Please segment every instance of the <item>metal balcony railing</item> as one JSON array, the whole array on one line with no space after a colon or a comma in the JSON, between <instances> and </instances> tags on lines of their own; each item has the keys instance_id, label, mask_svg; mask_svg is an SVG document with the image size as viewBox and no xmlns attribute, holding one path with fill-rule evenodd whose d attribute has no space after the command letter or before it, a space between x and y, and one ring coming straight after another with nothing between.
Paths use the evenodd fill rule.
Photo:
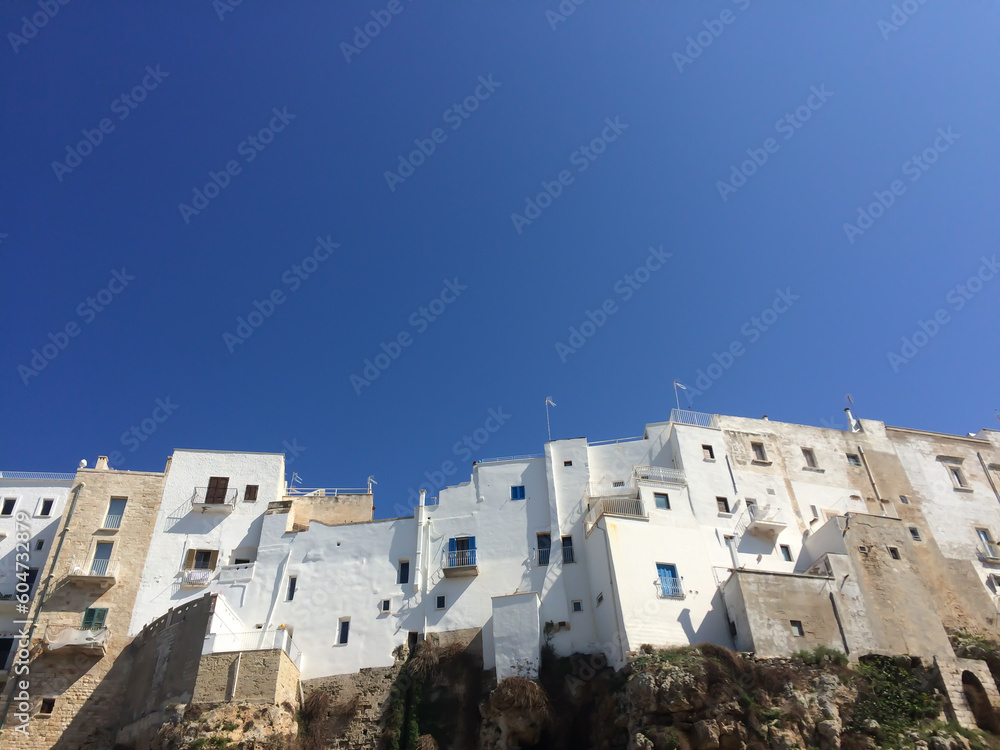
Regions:
<instances>
[{"instance_id":1,"label":"metal balcony railing","mask_svg":"<svg viewBox=\"0 0 1000 750\"><path fill-rule=\"evenodd\" d=\"M675 578L663 578L654 580L660 598L684 599L685 597L681 581Z\"/></svg>"},{"instance_id":2,"label":"metal balcony railing","mask_svg":"<svg viewBox=\"0 0 1000 750\"><path fill-rule=\"evenodd\" d=\"M184 571L183 580L182 585L190 587L208 586L215 571L210 569L190 569Z\"/></svg>"},{"instance_id":3,"label":"metal balcony railing","mask_svg":"<svg viewBox=\"0 0 1000 750\"><path fill-rule=\"evenodd\" d=\"M102 528L107 529L119 529L121 524L122 519L122 515L107 515L104 521Z\"/></svg>"},{"instance_id":4,"label":"metal balcony railing","mask_svg":"<svg viewBox=\"0 0 1000 750\"><path fill-rule=\"evenodd\" d=\"M235 503L239 492L238 488L231 488L226 490L223 499L220 501L207 502L207 495L208 487L195 487L192 499L192 504L197 507L232 507Z\"/></svg>"},{"instance_id":5,"label":"metal balcony railing","mask_svg":"<svg viewBox=\"0 0 1000 750\"><path fill-rule=\"evenodd\" d=\"M15 479L38 480L71 480L75 479L76 474L66 473L40 472L6 471L0 471L0 479Z\"/></svg>"},{"instance_id":6,"label":"metal balcony railing","mask_svg":"<svg viewBox=\"0 0 1000 750\"><path fill-rule=\"evenodd\" d=\"M477 550L472 549L468 550L460 550L447 552L445 567L450 568L470 566L477 565Z\"/></svg>"},{"instance_id":7,"label":"metal balcony railing","mask_svg":"<svg viewBox=\"0 0 1000 750\"><path fill-rule=\"evenodd\" d=\"M671 409L670 422L719 429L719 418L717 414L711 414L685 410Z\"/></svg>"},{"instance_id":8,"label":"metal balcony railing","mask_svg":"<svg viewBox=\"0 0 1000 750\"><path fill-rule=\"evenodd\" d=\"M648 515L645 510L642 500L637 497L601 497L592 504L585 517L585 531L588 535L592 528L602 516L607 515L629 518L648 520Z\"/></svg>"},{"instance_id":9,"label":"metal balcony railing","mask_svg":"<svg viewBox=\"0 0 1000 750\"><path fill-rule=\"evenodd\" d=\"M112 576L116 574L118 567L117 562L113 564L110 559L94 559L91 564L90 575L95 576Z\"/></svg>"},{"instance_id":10,"label":"metal balcony railing","mask_svg":"<svg viewBox=\"0 0 1000 750\"><path fill-rule=\"evenodd\" d=\"M633 468L633 479L637 481L643 481L664 483L682 485L686 484L686 478L683 470L673 468L653 466L638 465Z\"/></svg>"},{"instance_id":11,"label":"metal balcony railing","mask_svg":"<svg viewBox=\"0 0 1000 750\"><path fill-rule=\"evenodd\" d=\"M335 497L339 495L363 495L370 494L370 488L308 488L289 486L285 490L285 496L311 495L321 497Z\"/></svg>"},{"instance_id":12,"label":"metal balcony railing","mask_svg":"<svg viewBox=\"0 0 1000 750\"><path fill-rule=\"evenodd\" d=\"M75 579L80 580L93 579L97 578L104 579L112 579L116 578L120 568L120 558L113 561L109 559L99 558L91 561L89 568L85 568L75 563L75 560L71 560L71 564L69 576Z\"/></svg>"}]
</instances>

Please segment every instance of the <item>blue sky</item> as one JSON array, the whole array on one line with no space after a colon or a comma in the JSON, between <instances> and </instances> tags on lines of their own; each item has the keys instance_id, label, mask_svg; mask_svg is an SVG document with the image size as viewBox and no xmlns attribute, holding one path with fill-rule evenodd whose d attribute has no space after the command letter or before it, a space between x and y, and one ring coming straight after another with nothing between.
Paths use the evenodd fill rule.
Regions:
<instances>
[{"instance_id":1,"label":"blue sky","mask_svg":"<svg viewBox=\"0 0 1000 750\"><path fill-rule=\"evenodd\" d=\"M692 388L681 405L701 411L843 426L844 394L852 394L859 414L892 424L960 434L997 423L998 188L1000 104L995 94L1000 3L956 2L573 2L214 3L180 4L6 3L0 8L3 172L0 181L0 389L0 463L4 469L72 471L81 458L120 454L116 467L159 471L174 447L286 452L307 486L360 486L373 473L378 517L403 513L411 490L465 480L474 458L541 451L546 437L544 398L553 397L552 437L625 438L670 415L675 377Z\"/></svg>"}]
</instances>

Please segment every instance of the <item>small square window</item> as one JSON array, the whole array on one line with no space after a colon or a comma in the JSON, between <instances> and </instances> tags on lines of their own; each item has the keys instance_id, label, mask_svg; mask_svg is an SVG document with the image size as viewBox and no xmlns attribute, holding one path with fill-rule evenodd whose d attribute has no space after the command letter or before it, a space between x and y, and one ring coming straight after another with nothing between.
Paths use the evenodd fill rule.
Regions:
<instances>
[{"instance_id":1,"label":"small square window","mask_svg":"<svg viewBox=\"0 0 1000 750\"><path fill-rule=\"evenodd\" d=\"M791 551L789 545L780 545L780 549L783 560L791 563L792 559Z\"/></svg>"},{"instance_id":2,"label":"small square window","mask_svg":"<svg viewBox=\"0 0 1000 750\"><path fill-rule=\"evenodd\" d=\"M710 445L702 445L703 455L704 460L714 460L714 448Z\"/></svg>"},{"instance_id":3,"label":"small square window","mask_svg":"<svg viewBox=\"0 0 1000 750\"><path fill-rule=\"evenodd\" d=\"M599 606L603 603L604 599L603 592L599 593L596 599L596 605Z\"/></svg>"},{"instance_id":4,"label":"small square window","mask_svg":"<svg viewBox=\"0 0 1000 750\"><path fill-rule=\"evenodd\" d=\"M909 504L909 500L908 500L907 496L903 495L899 496L901 504Z\"/></svg>"},{"instance_id":5,"label":"small square window","mask_svg":"<svg viewBox=\"0 0 1000 750\"><path fill-rule=\"evenodd\" d=\"M802 448L802 451L804 459L808 468L817 468L818 465L816 459L813 449L807 448Z\"/></svg>"},{"instance_id":6,"label":"small square window","mask_svg":"<svg viewBox=\"0 0 1000 750\"><path fill-rule=\"evenodd\" d=\"M389 613L391 608L391 599L383 599L380 604L380 611L383 613Z\"/></svg>"},{"instance_id":7,"label":"small square window","mask_svg":"<svg viewBox=\"0 0 1000 750\"><path fill-rule=\"evenodd\" d=\"M962 470L959 466L953 465L949 465L948 470L954 485L956 489L967 489L969 486Z\"/></svg>"},{"instance_id":8,"label":"small square window","mask_svg":"<svg viewBox=\"0 0 1000 750\"><path fill-rule=\"evenodd\" d=\"M667 493L654 493L655 508L659 509L668 510L670 509L669 497Z\"/></svg>"},{"instance_id":9,"label":"small square window","mask_svg":"<svg viewBox=\"0 0 1000 750\"><path fill-rule=\"evenodd\" d=\"M39 513L39 517L47 517L51 516L52 509L54 504L54 499L43 499L41 505Z\"/></svg>"},{"instance_id":10,"label":"small square window","mask_svg":"<svg viewBox=\"0 0 1000 750\"><path fill-rule=\"evenodd\" d=\"M616 488L624 487L626 483L622 480L617 480L612 482L612 486Z\"/></svg>"},{"instance_id":11,"label":"small square window","mask_svg":"<svg viewBox=\"0 0 1000 750\"><path fill-rule=\"evenodd\" d=\"M245 489L244 498L244 502L255 502L257 501L259 485L247 485Z\"/></svg>"},{"instance_id":12,"label":"small square window","mask_svg":"<svg viewBox=\"0 0 1000 750\"><path fill-rule=\"evenodd\" d=\"M801 621L791 620L790 623L793 636L798 637L804 637L804 629Z\"/></svg>"},{"instance_id":13,"label":"small square window","mask_svg":"<svg viewBox=\"0 0 1000 750\"><path fill-rule=\"evenodd\" d=\"M767 454L763 443L759 442L752 442L751 446L754 456L754 461L767 462Z\"/></svg>"},{"instance_id":14,"label":"small square window","mask_svg":"<svg viewBox=\"0 0 1000 750\"><path fill-rule=\"evenodd\" d=\"M35 548L33 548L37 551L38 551L42 550L44 545L44 540L41 540L41 539L36 541Z\"/></svg>"},{"instance_id":15,"label":"small square window","mask_svg":"<svg viewBox=\"0 0 1000 750\"><path fill-rule=\"evenodd\" d=\"M919 529L916 527L909 527L909 531L912 539L915 541L921 541L921 537Z\"/></svg>"},{"instance_id":16,"label":"small square window","mask_svg":"<svg viewBox=\"0 0 1000 750\"><path fill-rule=\"evenodd\" d=\"M726 497L721 497L717 496L716 498L718 510L721 513L730 513L730 508L728 500Z\"/></svg>"},{"instance_id":17,"label":"small square window","mask_svg":"<svg viewBox=\"0 0 1000 750\"><path fill-rule=\"evenodd\" d=\"M41 705L39 713L42 714L48 715L53 713L55 702L55 698L42 698Z\"/></svg>"},{"instance_id":18,"label":"small square window","mask_svg":"<svg viewBox=\"0 0 1000 750\"><path fill-rule=\"evenodd\" d=\"M571 467L573 464L572 460L567 460L569 461L564 461L564 467Z\"/></svg>"},{"instance_id":19,"label":"small square window","mask_svg":"<svg viewBox=\"0 0 1000 750\"><path fill-rule=\"evenodd\" d=\"M511 500L521 500L525 499L525 486L521 485L522 486L511 486Z\"/></svg>"},{"instance_id":20,"label":"small square window","mask_svg":"<svg viewBox=\"0 0 1000 750\"><path fill-rule=\"evenodd\" d=\"M847 459L850 465L855 466L861 466L861 462L859 456L856 454L847 454Z\"/></svg>"},{"instance_id":21,"label":"small square window","mask_svg":"<svg viewBox=\"0 0 1000 750\"><path fill-rule=\"evenodd\" d=\"M409 582L410 563L408 559L402 559L398 561L398 571L397 584L408 584Z\"/></svg>"},{"instance_id":22,"label":"small square window","mask_svg":"<svg viewBox=\"0 0 1000 750\"><path fill-rule=\"evenodd\" d=\"M441 610L445 609L446 605L446 599L445 595L438 595L436 598L436 609Z\"/></svg>"},{"instance_id":23,"label":"small square window","mask_svg":"<svg viewBox=\"0 0 1000 750\"><path fill-rule=\"evenodd\" d=\"M572 600L572 610L575 614L583 611L582 602L581 600Z\"/></svg>"},{"instance_id":24,"label":"small square window","mask_svg":"<svg viewBox=\"0 0 1000 750\"><path fill-rule=\"evenodd\" d=\"M898 548L889 545L888 550L891 558L895 560L900 560L901 558Z\"/></svg>"},{"instance_id":25,"label":"small square window","mask_svg":"<svg viewBox=\"0 0 1000 750\"><path fill-rule=\"evenodd\" d=\"M0 510L0 516L9 516L13 514L14 508L16 504L16 498L3 498L2 510Z\"/></svg>"}]
</instances>

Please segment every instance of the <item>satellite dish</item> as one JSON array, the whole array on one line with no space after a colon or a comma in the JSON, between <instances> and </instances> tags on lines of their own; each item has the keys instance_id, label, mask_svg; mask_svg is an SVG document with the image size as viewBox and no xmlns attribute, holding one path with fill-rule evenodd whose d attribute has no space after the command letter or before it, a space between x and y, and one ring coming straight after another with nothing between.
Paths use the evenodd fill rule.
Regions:
<instances>
[{"instance_id":1,"label":"satellite dish","mask_svg":"<svg viewBox=\"0 0 1000 750\"><path fill-rule=\"evenodd\" d=\"M82 469L87 467L87 463L86 459L84 459L79 462L78 468Z\"/></svg>"}]
</instances>

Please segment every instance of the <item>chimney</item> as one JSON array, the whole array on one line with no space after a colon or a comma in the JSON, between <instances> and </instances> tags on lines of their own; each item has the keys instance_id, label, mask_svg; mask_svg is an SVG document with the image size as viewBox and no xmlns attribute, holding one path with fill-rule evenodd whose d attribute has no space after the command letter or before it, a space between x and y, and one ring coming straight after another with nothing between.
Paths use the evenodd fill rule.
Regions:
<instances>
[{"instance_id":1,"label":"chimney","mask_svg":"<svg viewBox=\"0 0 1000 750\"><path fill-rule=\"evenodd\" d=\"M855 418L850 408L846 406L844 410L847 417L849 427L851 432L860 432L861 428L860 423Z\"/></svg>"},{"instance_id":2,"label":"chimney","mask_svg":"<svg viewBox=\"0 0 1000 750\"><path fill-rule=\"evenodd\" d=\"M98 458L94 468L97 470L105 471L109 470L108 460L108 456L98 456Z\"/></svg>"}]
</instances>

